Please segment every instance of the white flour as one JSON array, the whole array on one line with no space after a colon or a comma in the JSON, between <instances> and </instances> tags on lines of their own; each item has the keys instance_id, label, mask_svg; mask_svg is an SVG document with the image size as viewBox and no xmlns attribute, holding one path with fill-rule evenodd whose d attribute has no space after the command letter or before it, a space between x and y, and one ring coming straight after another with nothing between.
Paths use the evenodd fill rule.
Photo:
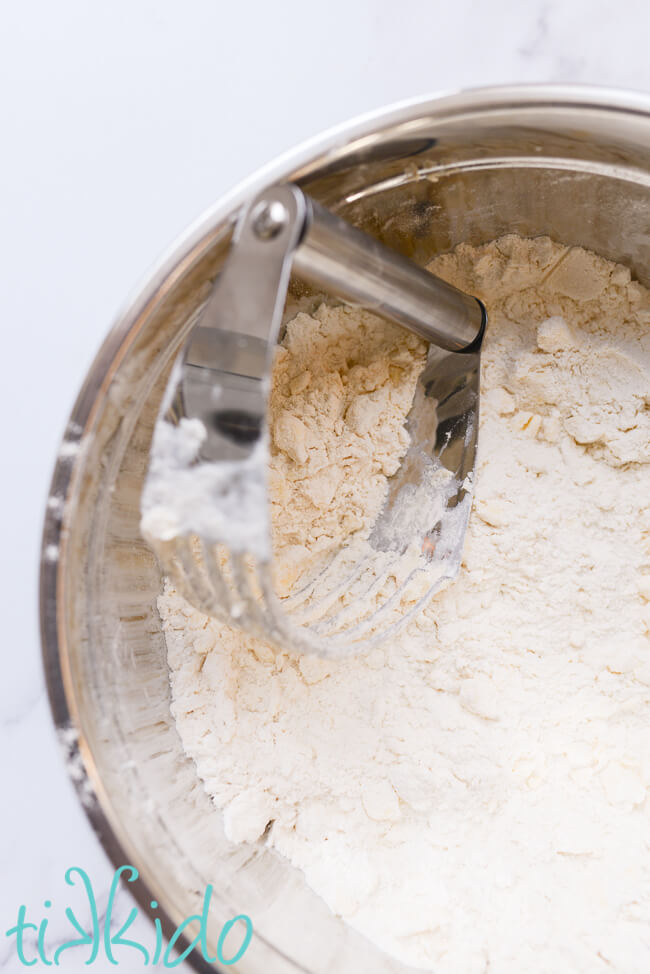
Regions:
<instances>
[{"instance_id":1,"label":"white flour","mask_svg":"<svg viewBox=\"0 0 650 974\"><path fill-rule=\"evenodd\" d=\"M482 411L475 502L460 576L394 644L361 657L336 661L274 653L260 643L200 615L169 588L161 598L178 730L234 841L265 842L290 859L338 915L406 963L448 974L646 973L650 967L650 578L650 295L631 280L627 271L584 251L510 236L476 249L464 246L434 263L435 272L484 299L491 314L482 367ZM288 421L274 435L293 465L275 467L292 498L305 456ZM340 480L333 495L323 488L322 525L328 525L328 504L337 502Z\"/></svg>"},{"instance_id":2,"label":"white flour","mask_svg":"<svg viewBox=\"0 0 650 974\"><path fill-rule=\"evenodd\" d=\"M195 463L208 432L200 418L182 418L177 426L164 418L170 401L163 402L151 445L148 472L142 496L141 533L153 541L166 541L195 533L207 542L224 543L233 551L251 553L265 560L269 556L266 505L270 495L276 590L280 596L288 594L300 574L335 552L355 533L360 543L368 536L387 492L387 477L396 471L409 443L403 424L412 403L416 382L426 360L426 342L365 311L322 305L313 317L300 313L288 323L285 337L275 356L270 401L270 460L267 485L268 447L263 438L245 460ZM176 363L165 394L169 398L181 379L181 366Z\"/></svg>"},{"instance_id":3,"label":"white flour","mask_svg":"<svg viewBox=\"0 0 650 974\"><path fill-rule=\"evenodd\" d=\"M322 305L313 317L302 313L289 322L274 364L270 409L271 453L269 482L274 549L276 553L275 582L278 595L288 594L300 573L311 568L316 560L333 555L354 532L360 539L368 535L386 495L388 477L396 471L409 443L403 424L412 404L417 379L425 364L426 344L414 335L363 310L344 307L330 308Z\"/></svg>"},{"instance_id":4,"label":"white flour","mask_svg":"<svg viewBox=\"0 0 650 974\"><path fill-rule=\"evenodd\" d=\"M152 543L168 541L195 533L207 542L219 543L225 541L233 551L253 552L262 559L270 555L266 516L267 490L266 476L267 446L264 439L260 439L246 459L216 462L196 462L207 435L206 427L199 417L182 417L177 425L168 421L166 416L182 377L182 364L177 360L172 368L151 443L148 471L141 498L141 531Z\"/></svg>"}]
</instances>

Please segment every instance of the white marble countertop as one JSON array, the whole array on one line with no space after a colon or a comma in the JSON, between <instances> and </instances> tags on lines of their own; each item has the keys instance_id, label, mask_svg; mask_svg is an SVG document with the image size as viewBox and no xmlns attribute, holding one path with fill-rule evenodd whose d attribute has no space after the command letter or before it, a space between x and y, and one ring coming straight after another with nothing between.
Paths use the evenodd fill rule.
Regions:
<instances>
[{"instance_id":1,"label":"white marble countertop","mask_svg":"<svg viewBox=\"0 0 650 974\"><path fill-rule=\"evenodd\" d=\"M22 903L44 916L43 900L61 893L65 868L75 865L86 868L104 905L112 871L79 806L55 746L41 669L36 606L37 563L42 513L55 452L69 410L92 357L117 310L148 267L186 225L234 183L287 147L357 113L414 95L497 82L567 81L650 90L650 60L647 53L650 13L646 0L499 0L492 4L411 0L334 0L318 8L297 1L228 3L211 0L115 0L103 4L77 0L30 0L5 7L0 42L2 173L0 192L2 217L0 295L4 349L2 396L4 475L0 489L5 516L2 573L5 677L0 683L0 744L4 787L0 813L0 969L19 970L15 953L5 935ZM60 942L66 921L53 907L48 943ZM61 961L64 971L82 970L82 954ZM121 896L120 914L129 912L128 896ZM139 961L128 961L121 970L140 970Z\"/></svg>"}]
</instances>

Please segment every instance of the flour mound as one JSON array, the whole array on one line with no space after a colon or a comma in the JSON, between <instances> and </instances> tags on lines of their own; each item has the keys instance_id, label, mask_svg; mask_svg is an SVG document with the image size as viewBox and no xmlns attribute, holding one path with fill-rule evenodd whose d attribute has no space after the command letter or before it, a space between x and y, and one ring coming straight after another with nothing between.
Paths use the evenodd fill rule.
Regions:
<instances>
[{"instance_id":1,"label":"flour mound","mask_svg":"<svg viewBox=\"0 0 650 974\"><path fill-rule=\"evenodd\" d=\"M443 974L546 974L550 972L645 974L650 965L650 527L649 483L650 297L622 268L578 248L509 236L482 247L462 246L434 262L432 270L487 302L490 321L482 363L481 425L473 511L460 575L393 643L356 658L336 660L283 654L199 614L168 586L159 603L166 633L177 729L234 841L266 843L293 862L334 911L400 961ZM394 384L401 346L364 337L367 359L350 364L339 350L341 312L321 309L315 320L292 325L276 370L273 403L275 548L328 546L340 539L337 506L347 529L368 530L363 511L381 503L379 485L402 448L400 428L377 422L387 395L408 398L414 358ZM308 487L307 472L324 471L322 488ZM363 312L347 310L348 322L368 322ZM355 435L372 441L354 454Z\"/></svg>"},{"instance_id":2,"label":"flour mound","mask_svg":"<svg viewBox=\"0 0 650 974\"><path fill-rule=\"evenodd\" d=\"M269 423L272 437L269 484L275 565L275 585L279 595L287 595L301 574L337 551L355 535L357 540L367 537L387 495L387 478L396 472L410 442L403 424L412 404L417 380L425 364L426 344L416 336L363 310L322 305L313 316L301 312L288 323L284 339L277 351L272 378Z\"/></svg>"}]
</instances>

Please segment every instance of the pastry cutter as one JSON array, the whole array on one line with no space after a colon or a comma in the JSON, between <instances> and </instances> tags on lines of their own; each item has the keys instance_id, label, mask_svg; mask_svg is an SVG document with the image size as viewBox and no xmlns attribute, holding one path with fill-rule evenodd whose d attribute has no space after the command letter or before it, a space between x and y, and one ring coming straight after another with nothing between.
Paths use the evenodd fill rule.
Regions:
<instances>
[{"instance_id":1,"label":"pastry cutter","mask_svg":"<svg viewBox=\"0 0 650 974\"><path fill-rule=\"evenodd\" d=\"M172 370L154 435L142 501L142 530L178 591L197 608L285 650L340 656L363 651L385 639L409 622L459 570L471 503L478 428L480 350L487 319L482 302L452 286L318 204L293 183L270 187L241 209L227 258ZM275 593L267 480L269 437L266 422L272 364L291 274L329 294L361 306L412 331L430 344L406 426L411 443L398 471L389 479L385 502L369 536L351 538L316 566L284 598Z\"/></svg>"}]
</instances>

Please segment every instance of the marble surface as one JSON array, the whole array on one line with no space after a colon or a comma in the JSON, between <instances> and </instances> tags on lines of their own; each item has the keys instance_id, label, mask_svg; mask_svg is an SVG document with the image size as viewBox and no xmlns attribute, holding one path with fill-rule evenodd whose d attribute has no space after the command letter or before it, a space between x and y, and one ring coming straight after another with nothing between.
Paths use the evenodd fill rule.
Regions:
<instances>
[{"instance_id":1,"label":"marble surface","mask_svg":"<svg viewBox=\"0 0 650 974\"><path fill-rule=\"evenodd\" d=\"M591 83L650 90L650 61L647 55L650 8L645 0L499 0L491 5L459 0L448 5L435 0L332 0L318 7L293 0L228 3L215 0L113 0L109 5L75 0L28 0L5 7L0 42L0 129L3 134L0 193L2 215L0 297L5 372L0 387L4 456L2 487L4 557L1 564L4 677L0 682L0 747L4 788L0 812L0 970L20 968L4 932L14 923L20 903L42 918L45 898L52 900L48 945L66 938L64 870L76 864L88 870L104 908L112 871L79 806L55 746L41 670L36 607L36 580L42 512L58 441L83 376L113 316L145 270L184 227L225 190L261 164L310 135L365 110L418 94L498 82L553 81ZM62 970L82 970L84 952L62 958ZM121 917L131 909L127 893L117 901ZM121 970L141 969L140 961L128 959ZM142 941L153 936L144 919L140 926Z\"/></svg>"}]
</instances>

